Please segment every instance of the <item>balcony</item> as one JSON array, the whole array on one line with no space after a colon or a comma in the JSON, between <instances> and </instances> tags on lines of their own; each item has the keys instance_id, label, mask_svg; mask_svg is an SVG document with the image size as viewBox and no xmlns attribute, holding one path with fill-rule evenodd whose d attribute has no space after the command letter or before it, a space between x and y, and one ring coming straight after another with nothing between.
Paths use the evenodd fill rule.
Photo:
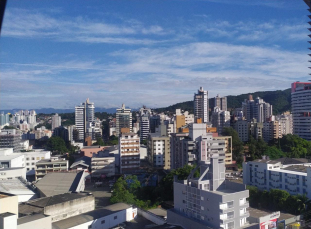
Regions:
<instances>
[{"instance_id":1,"label":"balcony","mask_svg":"<svg viewBox=\"0 0 311 229\"><path fill-rule=\"evenodd\" d=\"M226 223L234 218L234 215L224 216L222 218L222 214L220 217L220 223L222 224L226 224Z\"/></svg>"},{"instance_id":2,"label":"balcony","mask_svg":"<svg viewBox=\"0 0 311 229\"><path fill-rule=\"evenodd\" d=\"M220 212L222 213L226 213L232 211L232 208L235 206L232 204L225 206L220 206Z\"/></svg>"},{"instance_id":3,"label":"balcony","mask_svg":"<svg viewBox=\"0 0 311 229\"><path fill-rule=\"evenodd\" d=\"M249 207L249 203L250 202L246 201L243 203L240 202L240 207L247 208Z\"/></svg>"},{"instance_id":4,"label":"balcony","mask_svg":"<svg viewBox=\"0 0 311 229\"><path fill-rule=\"evenodd\" d=\"M244 217L242 218L246 217L249 217L249 212L242 212L244 213L240 213L240 217Z\"/></svg>"}]
</instances>

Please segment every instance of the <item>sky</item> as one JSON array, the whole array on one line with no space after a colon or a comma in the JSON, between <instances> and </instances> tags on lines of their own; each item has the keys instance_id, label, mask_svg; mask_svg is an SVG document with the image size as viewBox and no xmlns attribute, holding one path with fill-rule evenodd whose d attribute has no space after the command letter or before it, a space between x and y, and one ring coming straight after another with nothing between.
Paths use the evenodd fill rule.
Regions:
<instances>
[{"instance_id":1,"label":"sky","mask_svg":"<svg viewBox=\"0 0 311 229\"><path fill-rule=\"evenodd\" d=\"M210 93L208 97L234 95L259 91L282 90L289 88L292 82L309 80L309 47L307 5L301 0L262 0L258 1L244 0L108 0L102 1L96 0L30 0L24 1L8 0L0 40L0 109L72 108L88 99L95 103L95 107L107 108L118 107L123 103L128 107L137 108L143 105L153 108L166 106L193 99L193 95L201 86Z\"/></svg>"}]
</instances>

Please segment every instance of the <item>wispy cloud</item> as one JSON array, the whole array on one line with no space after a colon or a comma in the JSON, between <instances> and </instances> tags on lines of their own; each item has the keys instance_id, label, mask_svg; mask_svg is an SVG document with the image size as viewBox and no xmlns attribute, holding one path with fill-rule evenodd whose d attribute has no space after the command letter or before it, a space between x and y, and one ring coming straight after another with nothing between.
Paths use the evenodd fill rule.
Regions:
<instances>
[{"instance_id":1,"label":"wispy cloud","mask_svg":"<svg viewBox=\"0 0 311 229\"><path fill-rule=\"evenodd\" d=\"M157 25L146 26L141 23L130 23L134 21L121 24L114 24L108 23L102 20L93 20L83 17L68 18L58 17L51 13L38 13L33 11L21 9L11 9L6 12L4 22L2 35L7 37L28 38L48 38L60 41L69 41L93 43L140 44L148 44L157 43L156 39L153 40L142 37L146 35L160 36L171 33L169 31L165 31L161 26ZM137 40L137 35L141 36L141 38Z\"/></svg>"},{"instance_id":2,"label":"wispy cloud","mask_svg":"<svg viewBox=\"0 0 311 229\"><path fill-rule=\"evenodd\" d=\"M298 79L304 79L308 74L307 63L308 57L303 53L284 51L274 48L265 48L261 47L210 42L201 42L184 45L164 48L140 48L135 50L114 52L109 54L111 64L105 64L94 61L80 61L74 60L46 65L40 63L23 65L6 63L2 65L2 85L7 85L1 89L3 106L8 107L19 104L23 104L30 96L36 100L36 107L43 107L50 103L55 107L66 107L70 103L72 107L89 96L98 107L120 106L123 102L132 107L137 107L143 104L153 107L164 106L182 101L191 100L193 92L201 85L209 91L211 96L220 93L224 95L246 93L253 91L282 89L290 87L290 83ZM117 58L123 64L114 62ZM34 92L42 93L43 97ZM19 88L13 81L18 82ZM11 97L12 94L21 96Z\"/></svg>"}]
</instances>

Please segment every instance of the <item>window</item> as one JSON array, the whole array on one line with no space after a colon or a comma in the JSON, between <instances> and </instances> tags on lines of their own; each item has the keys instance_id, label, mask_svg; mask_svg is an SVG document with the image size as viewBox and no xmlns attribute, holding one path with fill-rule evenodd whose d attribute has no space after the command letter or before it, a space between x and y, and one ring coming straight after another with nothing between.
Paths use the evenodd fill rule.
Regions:
<instances>
[{"instance_id":1,"label":"window","mask_svg":"<svg viewBox=\"0 0 311 229\"><path fill-rule=\"evenodd\" d=\"M29 166L29 163L26 163L27 166Z\"/></svg>"},{"instance_id":2,"label":"window","mask_svg":"<svg viewBox=\"0 0 311 229\"><path fill-rule=\"evenodd\" d=\"M33 158L32 156L32 160L35 160L34 156Z\"/></svg>"},{"instance_id":3,"label":"window","mask_svg":"<svg viewBox=\"0 0 311 229\"><path fill-rule=\"evenodd\" d=\"M27 160L29 160L28 156L26 159Z\"/></svg>"},{"instance_id":4,"label":"window","mask_svg":"<svg viewBox=\"0 0 311 229\"><path fill-rule=\"evenodd\" d=\"M105 220L103 220L102 219L101 224L105 224Z\"/></svg>"},{"instance_id":5,"label":"window","mask_svg":"<svg viewBox=\"0 0 311 229\"><path fill-rule=\"evenodd\" d=\"M27 168L27 172L28 171L31 169Z\"/></svg>"},{"instance_id":6,"label":"window","mask_svg":"<svg viewBox=\"0 0 311 229\"><path fill-rule=\"evenodd\" d=\"M40 157L36 157L36 160L40 160Z\"/></svg>"},{"instance_id":7,"label":"window","mask_svg":"<svg viewBox=\"0 0 311 229\"><path fill-rule=\"evenodd\" d=\"M117 216L114 216L114 220L118 219L117 218Z\"/></svg>"},{"instance_id":8,"label":"window","mask_svg":"<svg viewBox=\"0 0 311 229\"><path fill-rule=\"evenodd\" d=\"M44 159L44 157L41 157L41 159Z\"/></svg>"},{"instance_id":9,"label":"window","mask_svg":"<svg viewBox=\"0 0 311 229\"><path fill-rule=\"evenodd\" d=\"M33 165L35 165L35 163L30 163Z\"/></svg>"}]
</instances>

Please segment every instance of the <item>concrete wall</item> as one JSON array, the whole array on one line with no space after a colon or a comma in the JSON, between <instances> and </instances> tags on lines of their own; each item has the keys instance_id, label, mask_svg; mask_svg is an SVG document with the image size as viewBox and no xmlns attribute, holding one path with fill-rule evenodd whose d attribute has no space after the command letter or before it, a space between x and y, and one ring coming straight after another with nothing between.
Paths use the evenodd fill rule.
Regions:
<instances>
[{"instance_id":1,"label":"concrete wall","mask_svg":"<svg viewBox=\"0 0 311 229\"><path fill-rule=\"evenodd\" d=\"M0 228L3 229L17 229L17 215L13 214L3 214L5 215L0 215Z\"/></svg>"},{"instance_id":2,"label":"concrete wall","mask_svg":"<svg viewBox=\"0 0 311 229\"><path fill-rule=\"evenodd\" d=\"M51 216L46 216L48 217L42 218L35 220L22 224L17 225L17 229L38 229L36 228L45 229L52 229Z\"/></svg>"},{"instance_id":3,"label":"concrete wall","mask_svg":"<svg viewBox=\"0 0 311 229\"><path fill-rule=\"evenodd\" d=\"M138 214L149 220L154 223L158 225L162 225L166 223L166 220L150 212L146 211L143 210L138 208Z\"/></svg>"},{"instance_id":4,"label":"concrete wall","mask_svg":"<svg viewBox=\"0 0 311 229\"><path fill-rule=\"evenodd\" d=\"M0 214L7 212L9 212L18 215L18 196L6 196L8 197L0 198Z\"/></svg>"},{"instance_id":5,"label":"concrete wall","mask_svg":"<svg viewBox=\"0 0 311 229\"><path fill-rule=\"evenodd\" d=\"M5 179L12 178L16 178L22 176L25 180L26 178L26 168L24 167L19 167L21 168L11 169L0 169L0 180Z\"/></svg>"},{"instance_id":6,"label":"concrete wall","mask_svg":"<svg viewBox=\"0 0 311 229\"><path fill-rule=\"evenodd\" d=\"M95 206L95 200L93 196L85 196L85 197L57 204L50 206L45 207L44 212L44 214L49 215L53 216L52 217L51 221L54 222L58 221L86 212L94 210Z\"/></svg>"}]
</instances>

